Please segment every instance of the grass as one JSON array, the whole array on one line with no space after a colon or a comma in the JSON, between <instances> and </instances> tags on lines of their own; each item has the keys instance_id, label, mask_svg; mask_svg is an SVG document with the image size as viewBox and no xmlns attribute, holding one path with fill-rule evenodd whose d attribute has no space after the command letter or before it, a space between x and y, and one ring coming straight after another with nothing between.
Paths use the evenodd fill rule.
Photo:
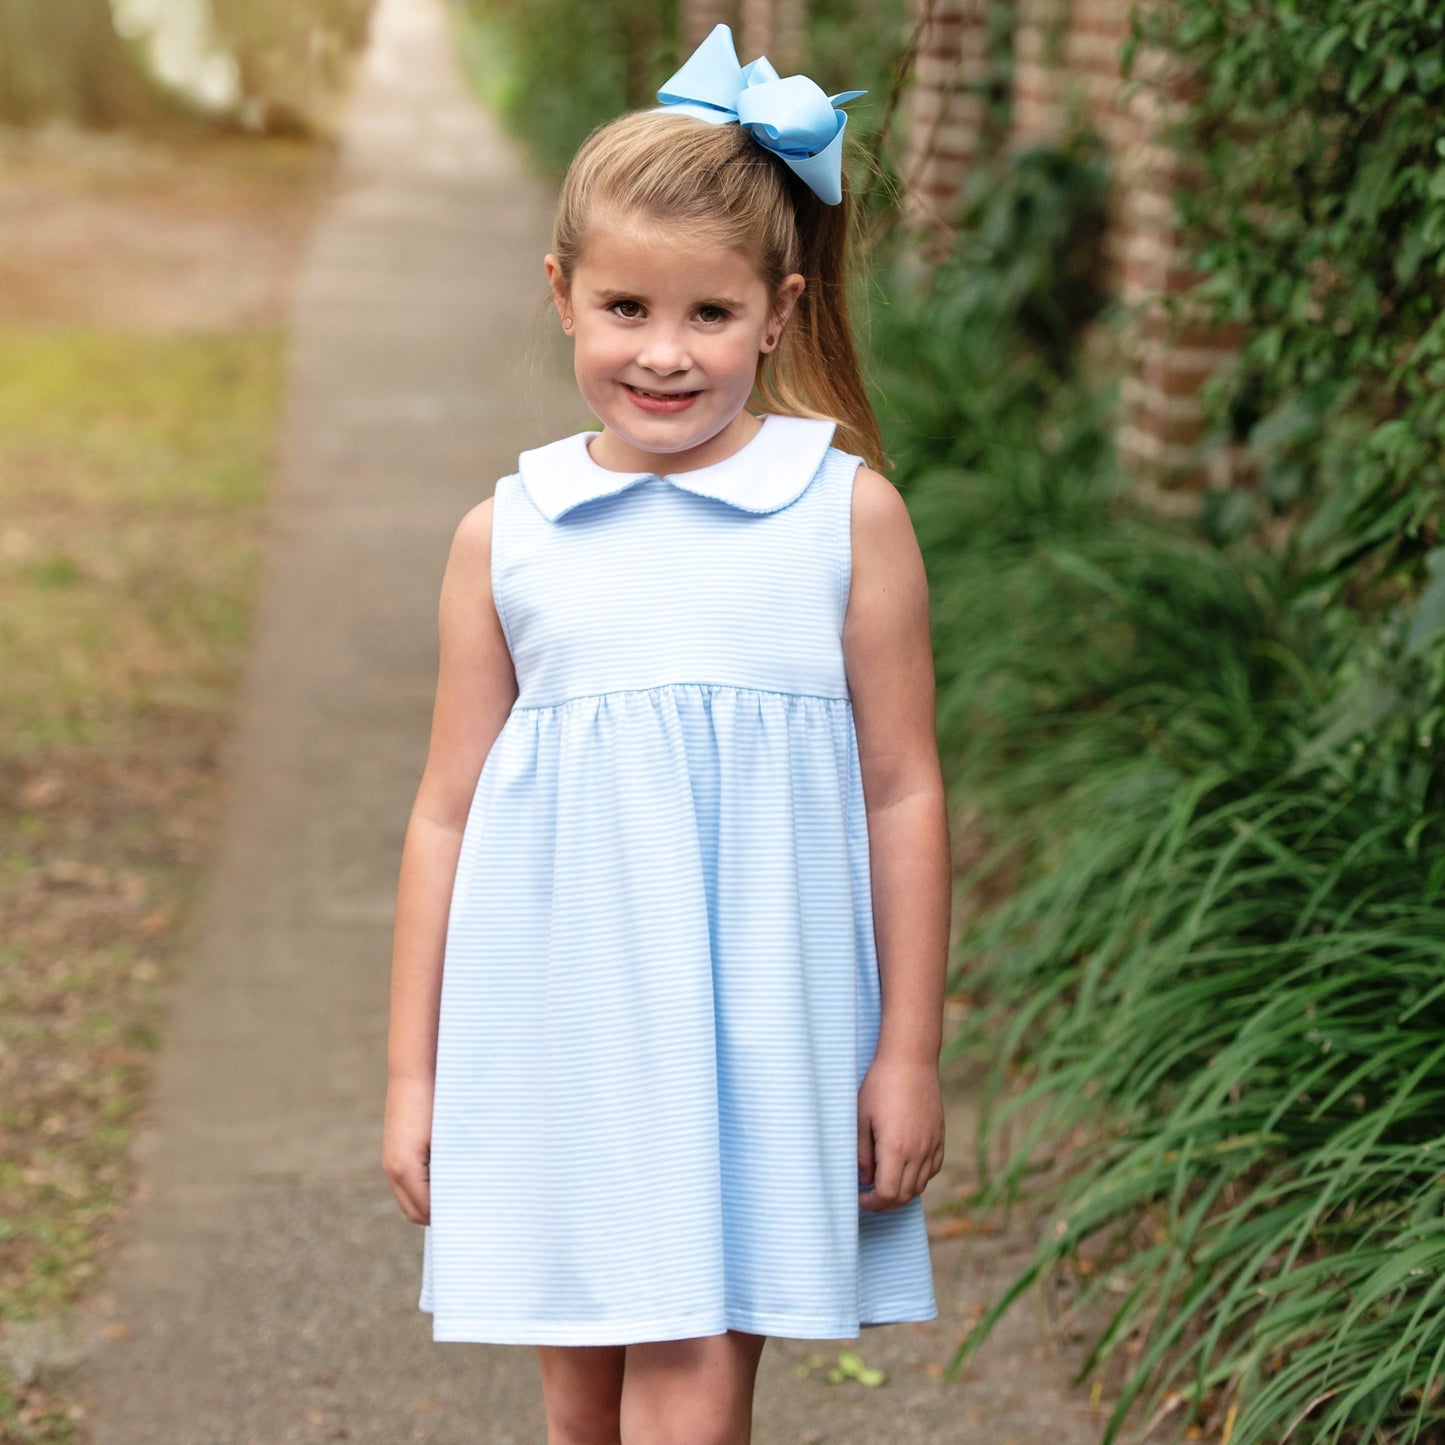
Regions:
<instances>
[{"instance_id":1,"label":"grass","mask_svg":"<svg viewBox=\"0 0 1445 1445\"><path fill-rule=\"evenodd\" d=\"M1439 1283L1445 1102L1445 928L1438 908L1442 869L1421 869L1403 823L1367 794L1334 794L1297 777L1261 782L1217 768L1191 779L1138 764L1114 771L1114 783L1133 772L1129 796L1096 781L1064 827L1073 835L1054 862L975 936L982 952L975 978L1011 1020L996 1056L989 1131L1029 1118L993 1188L1008 1198L1028 1192L1024 1160L1040 1139L1063 1140L1073 1174L1056 1205L1051 1236L1009 1297L1086 1257L1114 1295L1085 1368L1094 1369L1129 1344L1135 1356L1106 1437L1113 1439L1134 1405L1230 1420L1234 1440L1275 1440L1291 1420L1309 1420L1309 1440L1434 1439L1444 1423L1436 1382L1445 1352L1445 1308Z\"/></svg>"},{"instance_id":2,"label":"grass","mask_svg":"<svg viewBox=\"0 0 1445 1445\"><path fill-rule=\"evenodd\" d=\"M268 460L257 441L269 435L277 366L277 338L121 337L106 333L60 332L0 337L0 491L6 519L0 537L0 669L7 722L6 754L17 761L52 746L117 744L150 736L159 715L213 712L225 703L228 679L244 630L255 543L245 524L262 497Z\"/></svg>"},{"instance_id":3,"label":"grass","mask_svg":"<svg viewBox=\"0 0 1445 1445\"><path fill-rule=\"evenodd\" d=\"M1031 444L1001 408L989 430L1010 441L959 467L920 468L909 493L935 584L941 727L955 782L991 830L967 882L984 899L965 927L956 985L975 1007L960 1046L991 1058L980 1163L996 1163L984 1203L1023 1200L1050 1220L1041 1247L959 1352L960 1365L1022 1292L1047 1284L1062 1319L1092 1340L1080 1375L1107 1383L1107 1442L1154 1422L1245 1445L1295 1438L1321 1442L1434 1442L1444 1435L1445 1290L1439 1284L1445 1198L1436 1156L1445 1151L1445 931L1437 818L1339 764L1336 748L1315 748L1341 617L1323 617L1276 557L1247 543L1223 550L1130 504L1091 455ZM1062 387L1037 421L1066 438L1077 406Z\"/></svg>"},{"instance_id":4,"label":"grass","mask_svg":"<svg viewBox=\"0 0 1445 1445\"><path fill-rule=\"evenodd\" d=\"M0 330L0 772L0 1010L0 1323L58 1315L89 1289L124 1217L130 1186L128 1152L160 1027L174 945L195 893L217 797L217 751L243 656L282 376L282 337L276 332L155 336L80 329ZM73 1404L0 1373L0 1442L64 1442L75 1428Z\"/></svg>"},{"instance_id":5,"label":"grass","mask_svg":"<svg viewBox=\"0 0 1445 1445\"><path fill-rule=\"evenodd\" d=\"M1038 451L1015 437L1016 455L986 457L979 472L922 472L910 495L936 580L941 723L957 781L994 830L970 881L993 898L965 930L958 986L978 1007L962 1047L987 1052L994 1066L981 1147L1005 1145L986 1201L1027 1199L1051 1216L1042 1247L960 1353L960 1364L1022 1291L1048 1282L1063 1313L1093 1339L1081 1375L1111 1382L1107 1442L1153 1419L1249 1445L1295 1437L1326 1443L1438 1441L1444 1435L1445 1291L1439 1284L1445 1202L1437 1156L1445 1152L1445 929L1437 818L1339 765L1335 748L1311 748L1328 690L1334 640L1276 560L1249 545L1223 551L1128 504L1100 472L1054 463L1048 476L1069 499L1042 500ZM1055 1166L1046 1190L1037 1189L1040 1158Z\"/></svg>"}]
</instances>

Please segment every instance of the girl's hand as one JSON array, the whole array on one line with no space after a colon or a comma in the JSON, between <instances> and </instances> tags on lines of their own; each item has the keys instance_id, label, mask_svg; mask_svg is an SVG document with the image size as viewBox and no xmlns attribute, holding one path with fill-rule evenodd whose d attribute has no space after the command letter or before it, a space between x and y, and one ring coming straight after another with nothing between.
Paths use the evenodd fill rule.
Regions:
<instances>
[{"instance_id":1,"label":"girl's hand","mask_svg":"<svg viewBox=\"0 0 1445 1445\"><path fill-rule=\"evenodd\" d=\"M409 1221L422 1225L430 1223L429 1160L434 1084L431 1080L393 1080L388 1085L385 1115L383 1147L383 1168L402 1211Z\"/></svg>"},{"instance_id":2,"label":"girl's hand","mask_svg":"<svg viewBox=\"0 0 1445 1445\"><path fill-rule=\"evenodd\" d=\"M921 1193L926 1183L942 1169L944 1149L944 1113L937 1067L924 1062L896 1061L879 1054L868 1069L858 1095L858 1164L860 1183L859 1207L870 1212L882 1212L902 1206Z\"/></svg>"}]
</instances>

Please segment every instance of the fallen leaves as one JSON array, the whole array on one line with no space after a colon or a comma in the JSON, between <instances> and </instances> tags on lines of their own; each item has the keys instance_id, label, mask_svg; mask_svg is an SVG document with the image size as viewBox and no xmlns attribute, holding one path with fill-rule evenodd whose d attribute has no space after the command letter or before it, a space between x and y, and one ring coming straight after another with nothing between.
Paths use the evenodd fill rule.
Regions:
<instances>
[{"instance_id":1,"label":"fallen leaves","mask_svg":"<svg viewBox=\"0 0 1445 1445\"><path fill-rule=\"evenodd\" d=\"M867 1388L879 1388L887 1382L888 1376L884 1369L868 1367L854 1351L843 1349L838 1352L835 1363L830 1366L822 1355L811 1355L794 1371L800 1379L807 1378L818 1371L824 1371L824 1378L829 1385L839 1385L851 1380Z\"/></svg>"}]
</instances>

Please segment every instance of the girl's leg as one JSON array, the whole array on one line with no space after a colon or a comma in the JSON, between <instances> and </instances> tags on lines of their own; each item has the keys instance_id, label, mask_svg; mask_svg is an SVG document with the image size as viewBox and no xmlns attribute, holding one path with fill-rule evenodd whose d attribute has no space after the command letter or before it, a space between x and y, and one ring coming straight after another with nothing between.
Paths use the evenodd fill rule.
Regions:
<instances>
[{"instance_id":1,"label":"girl's leg","mask_svg":"<svg viewBox=\"0 0 1445 1445\"><path fill-rule=\"evenodd\" d=\"M730 1331L724 1335L627 1346L621 1406L621 1437L624 1445L748 1445L751 1439L753 1391L758 1364L766 1339L762 1336Z\"/></svg>"},{"instance_id":2,"label":"girl's leg","mask_svg":"<svg viewBox=\"0 0 1445 1445\"><path fill-rule=\"evenodd\" d=\"M539 1346L537 1350L542 1379L547 1425L547 1445L620 1445L619 1413L623 1390L623 1372L626 1355L624 1346L582 1347Z\"/></svg>"}]
</instances>

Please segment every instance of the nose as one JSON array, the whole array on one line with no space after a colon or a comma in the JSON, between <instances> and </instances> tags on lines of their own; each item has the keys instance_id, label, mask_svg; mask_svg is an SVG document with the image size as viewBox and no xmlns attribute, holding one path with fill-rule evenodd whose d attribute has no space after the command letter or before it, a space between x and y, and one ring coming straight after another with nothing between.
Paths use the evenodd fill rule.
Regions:
<instances>
[{"instance_id":1,"label":"nose","mask_svg":"<svg viewBox=\"0 0 1445 1445\"><path fill-rule=\"evenodd\" d=\"M642 338L636 358L638 365L659 375L670 375L690 369L691 359L683 334L675 325L659 321L647 329Z\"/></svg>"}]
</instances>

